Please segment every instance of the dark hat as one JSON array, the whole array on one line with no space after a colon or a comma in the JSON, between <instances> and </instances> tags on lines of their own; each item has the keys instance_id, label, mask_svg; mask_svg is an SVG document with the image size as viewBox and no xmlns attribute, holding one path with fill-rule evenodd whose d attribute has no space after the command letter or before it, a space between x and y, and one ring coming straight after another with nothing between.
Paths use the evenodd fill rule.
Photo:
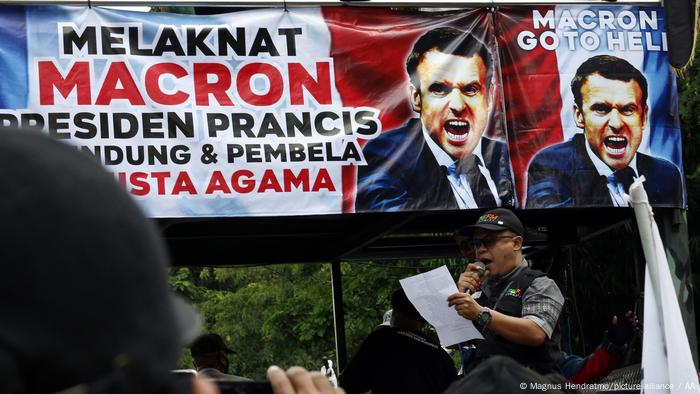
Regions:
<instances>
[{"instance_id":1,"label":"dark hat","mask_svg":"<svg viewBox=\"0 0 700 394\"><path fill-rule=\"evenodd\" d=\"M427 322L421 315L407 296L403 288L401 286L391 294L391 304L393 311L391 312L397 311L401 312L405 316L421 322Z\"/></svg>"},{"instance_id":2,"label":"dark hat","mask_svg":"<svg viewBox=\"0 0 700 394\"><path fill-rule=\"evenodd\" d=\"M523 392L528 393L538 393L537 387L549 386L547 393L559 394L565 392L561 389L565 386L565 378L556 374L543 375L521 364L509 357L500 355L495 355L480 362L472 371L467 373L464 378L454 381L442 394L494 394Z\"/></svg>"},{"instance_id":3,"label":"dark hat","mask_svg":"<svg viewBox=\"0 0 700 394\"><path fill-rule=\"evenodd\" d=\"M162 239L153 222L146 219L134 201L97 160L64 143L55 141L38 132L2 130L0 134L0 235L4 246L0 250L3 272L0 278L0 315L6 317L0 325L0 370L4 371L0 384L0 392L55 392L77 384L93 382L124 366L150 385L158 386L170 380L170 369L176 366L182 348L198 334L201 323L191 306L172 295L167 280L168 256Z\"/></svg>"},{"instance_id":4,"label":"dark hat","mask_svg":"<svg viewBox=\"0 0 700 394\"><path fill-rule=\"evenodd\" d=\"M192 357L195 357L215 352L222 351L227 354L231 354L235 353L233 350L227 347L223 339L220 335L213 333L205 334L197 338L190 347Z\"/></svg>"},{"instance_id":5,"label":"dark hat","mask_svg":"<svg viewBox=\"0 0 700 394\"><path fill-rule=\"evenodd\" d=\"M492 231L510 230L519 235L524 235L524 228L521 222L513 212L504 208L498 208L489 211L481 215L475 224L462 227L456 231L457 235L464 236L471 236L476 228L480 228Z\"/></svg>"}]
</instances>

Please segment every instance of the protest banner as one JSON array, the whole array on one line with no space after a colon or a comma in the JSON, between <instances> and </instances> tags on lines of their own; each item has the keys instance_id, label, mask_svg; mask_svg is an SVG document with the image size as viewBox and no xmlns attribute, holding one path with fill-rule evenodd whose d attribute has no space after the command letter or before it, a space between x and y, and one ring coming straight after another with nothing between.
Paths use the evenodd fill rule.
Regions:
<instances>
[{"instance_id":1,"label":"protest banner","mask_svg":"<svg viewBox=\"0 0 700 394\"><path fill-rule=\"evenodd\" d=\"M626 131L622 137L602 137L602 152L620 161L634 151L636 170L670 197L652 204L685 207L683 181L672 182L680 174L680 135L671 109L675 102L675 81L668 65L662 9L651 7L519 7L495 12L487 8L425 11L353 7L319 7L251 10L207 16L144 13L95 8L59 6L0 7L0 128L37 128L97 158L153 217L263 216L527 206L527 169L535 153L571 137L577 130L566 87L580 62L599 53L615 52L640 69L648 81L648 110L639 109L642 135L638 151L636 134ZM670 182L655 181L644 165L665 159L658 172ZM593 202L571 199L571 206L612 205L609 195ZM561 185L546 191L563 196L566 175L560 172ZM559 207L567 204L543 203L532 207Z\"/></svg>"},{"instance_id":2,"label":"protest banner","mask_svg":"<svg viewBox=\"0 0 700 394\"><path fill-rule=\"evenodd\" d=\"M499 14L499 44L502 56L504 91L511 155L521 206L531 208L602 206L628 206L622 192L628 193L633 179L644 174L650 202L656 206L685 207L685 200L681 160L681 137L677 109L676 81L668 62L668 47L663 9L659 7L558 5L523 8L504 9Z\"/></svg>"}]
</instances>

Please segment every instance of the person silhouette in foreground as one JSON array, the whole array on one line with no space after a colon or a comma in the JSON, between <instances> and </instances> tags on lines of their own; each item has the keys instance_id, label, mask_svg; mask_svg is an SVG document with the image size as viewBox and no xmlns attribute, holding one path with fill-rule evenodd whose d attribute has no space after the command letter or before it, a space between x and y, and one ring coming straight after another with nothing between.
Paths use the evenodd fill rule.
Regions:
<instances>
[{"instance_id":1,"label":"person silhouette in foreground","mask_svg":"<svg viewBox=\"0 0 700 394\"><path fill-rule=\"evenodd\" d=\"M373 394L391 393L422 394L441 393L456 377L454 363L445 350L425 336L422 332L426 322L407 297L403 289L399 288L392 294L391 303L393 309L390 326L380 326L367 337L340 376L340 385L349 393L362 393L371 390Z\"/></svg>"},{"instance_id":2,"label":"person silhouette in foreground","mask_svg":"<svg viewBox=\"0 0 700 394\"><path fill-rule=\"evenodd\" d=\"M96 161L70 147L34 131L3 131L0 135L0 183L4 186L0 198L0 232L4 245L0 250L3 272L0 281L0 314L6 317L0 325L0 392L5 394L26 393L51 393L72 388L86 392L147 393L192 392L192 387L178 387L170 372L178 360L180 349L194 338L202 324L193 309L169 291L166 274L167 253L157 231L122 188Z\"/></svg>"},{"instance_id":3,"label":"person silhouette in foreground","mask_svg":"<svg viewBox=\"0 0 700 394\"><path fill-rule=\"evenodd\" d=\"M3 186L0 202L0 235L4 241L0 253L3 269L0 279L0 314L4 317L0 329L0 394L85 394L102 393L117 394L168 393L218 394L218 389L206 380L181 381L171 373L183 348L200 332L201 321L191 307L171 293L168 287L166 265L169 260L161 237L121 186L92 158L34 131L4 130L0 135L0 182ZM268 375L275 394L316 393L336 393L323 375L292 366L286 373L278 367L270 367Z\"/></svg>"}]
</instances>

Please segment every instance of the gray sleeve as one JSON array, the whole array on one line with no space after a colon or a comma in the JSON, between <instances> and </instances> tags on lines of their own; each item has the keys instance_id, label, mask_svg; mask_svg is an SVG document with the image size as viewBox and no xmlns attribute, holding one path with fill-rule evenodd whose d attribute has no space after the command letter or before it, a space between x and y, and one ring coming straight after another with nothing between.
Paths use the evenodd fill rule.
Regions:
<instances>
[{"instance_id":1,"label":"gray sleeve","mask_svg":"<svg viewBox=\"0 0 700 394\"><path fill-rule=\"evenodd\" d=\"M535 322L546 334L549 339L551 337L561 312L564 302L564 298L555 282L551 279L547 277L540 277L535 279L523 295L522 304L522 317Z\"/></svg>"}]
</instances>

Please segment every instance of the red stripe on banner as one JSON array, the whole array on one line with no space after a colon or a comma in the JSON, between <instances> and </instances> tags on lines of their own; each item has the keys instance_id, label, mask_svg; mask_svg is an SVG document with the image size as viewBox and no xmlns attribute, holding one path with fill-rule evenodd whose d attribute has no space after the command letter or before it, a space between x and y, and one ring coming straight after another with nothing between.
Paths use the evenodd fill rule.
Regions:
<instances>
[{"instance_id":1,"label":"red stripe on banner","mask_svg":"<svg viewBox=\"0 0 700 394\"><path fill-rule=\"evenodd\" d=\"M523 50L518 44L518 35L524 31L532 31L537 37L547 28L534 29L532 14L536 10L545 15L547 11L554 10L554 6L521 8L503 8L497 15L498 42L500 48L506 118L510 154L519 202L524 208L527 182L527 168L532 158L539 150L563 140L563 134L560 116L562 105L559 74L556 52L543 49L541 45L537 45L534 50Z\"/></svg>"},{"instance_id":2,"label":"red stripe on banner","mask_svg":"<svg viewBox=\"0 0 700 394\"><path fill-rule=\"evenodd\" d=\"M397 13L384 9L337 7L323 7L323 14L331 34L331 47L330 56L334 58L336 85L344 106L348 107L369 106L380 110L380 120L384 131L396 128L404 124L414 115L409 105L408 78L405 68L405 59L414 42L423 31L415 16ZM343 171L343 213L354 212L357 166L344 166Z\"/></svg>"}]
</instances>

